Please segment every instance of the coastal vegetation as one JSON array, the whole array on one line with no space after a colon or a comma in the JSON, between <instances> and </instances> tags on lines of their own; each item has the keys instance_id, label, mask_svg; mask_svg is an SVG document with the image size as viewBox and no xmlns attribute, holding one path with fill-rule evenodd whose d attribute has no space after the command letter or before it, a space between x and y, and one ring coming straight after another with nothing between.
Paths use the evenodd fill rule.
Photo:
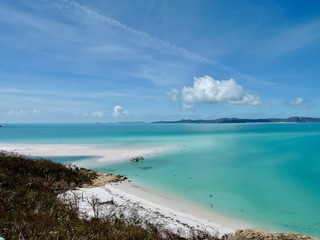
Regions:
<instances>
[{"instance_id":1,"label":"coastal vegetation","mask_svg":"<svg viewBox=\"0 0 320 240\"><path fill-rule=\"evenodd\" d=\"M161 230L161 226L155 226L150 224L144 227L135 224L134 219L128 221L121 218L102 218L94 217L90 219L79 218L76 207L71 209L69 205L62 203L57 196L65 191L77 188L85 184L91 184L98 174L92 171L76 167L66 166L43 159L34 159L13 153L4 152L0 152L0 237L7 239L119 239L123 240L164 239L186 239L171 233ZM215 237L210 237L206 235L194 236L190 239L218 239Z\"/></svg>"}]
</instances>

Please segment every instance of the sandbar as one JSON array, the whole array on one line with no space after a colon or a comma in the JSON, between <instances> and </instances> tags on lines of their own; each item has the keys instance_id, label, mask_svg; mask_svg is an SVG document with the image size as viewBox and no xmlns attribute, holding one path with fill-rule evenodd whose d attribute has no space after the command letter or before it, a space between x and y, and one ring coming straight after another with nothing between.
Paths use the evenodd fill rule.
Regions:
<instances>
[{"instance_id":1,"label":"sandbar","mask_svg":"<svg viewBox=\"0 0 320 240\"><path fill-rule=\"evenodd\" d=\"M123 160L129 160L134 157L141 156L149 157L150 156L155 156L162 153L167 152L172 150L172 148L163 146L162 145L158 146L157 145L144 147L140 146L108 146L93 144L28 144L20 143L22 144L10 143L0 143L0 150L15 152L20 154L41 157L55 157L63 156L61 157L70 156L95 156L99 157L98 162L104 163L117 162Z\"/></svg>"}]
</instances>

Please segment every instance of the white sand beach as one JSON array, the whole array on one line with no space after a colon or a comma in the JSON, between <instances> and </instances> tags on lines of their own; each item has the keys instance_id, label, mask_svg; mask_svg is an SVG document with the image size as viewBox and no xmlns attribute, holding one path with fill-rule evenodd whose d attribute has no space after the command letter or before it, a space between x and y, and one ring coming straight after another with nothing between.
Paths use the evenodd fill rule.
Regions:
<instances>
[{"instance_id":1,"label":"white sand beach","mask_svg":"<svg viewBox=\"0 0 320 240\"><path fill-rule=\"evenodd\" d=\"M249 227L245 224L215 213L210 213L199 207L166 195L157 195L145 188L137 186L127 182L116 184L108 184L102 187L88 188L81 188L75 191L68 192L60 198L77 202L79 210L80 216L88 218L92 217L99 212L99 217L105 217L115 214L119 217L122 212L128 219L134 217L142 226L147 223L151 223L160 226L160 228L181 235L179 236L189 237L193 234L206 233L212 235L221 237L227 234L234 233L236 229L241 229ZM95 210L90 203L93 199L97 199L101 204L96 205ZM112 205L107 202L112 201Z\"/></svg>"},{"instance_id":2,"label":"white sand beach","mask_svg":"<svg viewBox=\"0 0 320 240\"><path fill-rule=\"evenodd\" d=\"M94 215L92 208L87 200L93 197L98 198L100 202L107 202L112 199L117 206L117 210L108 205L101 205L100 217L109 215L111 211L122 211L129 215L133 212L140 218L155 224L161 224L162 228L184 236L189 236L194 232L207 232L213 235L222 236L226 234L232 233L237 229L253 228L249 224L241 222L231 218L213 212L189 202L145 186L139 183L130 181L110 184L101 187L89 188L81 188L76 191L77 195L82 197L78 199L79 208L83 216L89 217ZM76 156L83 155L92 156L94 155L102 157L98 161L108 162L128 160L132 157L153 155L163 153L171 150L163 147L145 148L110 148L94 145L53 144L0 144L0 150L11 151L21 154L35 156ZM74 196L72 192L67 194Z\"/></svg>"}]
</instances>

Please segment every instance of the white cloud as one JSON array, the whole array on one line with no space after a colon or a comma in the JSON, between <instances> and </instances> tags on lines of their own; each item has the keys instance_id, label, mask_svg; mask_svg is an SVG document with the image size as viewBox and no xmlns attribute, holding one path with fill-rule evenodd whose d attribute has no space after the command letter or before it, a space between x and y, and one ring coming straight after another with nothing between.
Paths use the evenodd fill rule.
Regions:
<instances>
[{"instance_id":1,"label":"white cloud","mask_svg":"<svg viewBox=\"0 0 320 240\"><path fill-rule=\"evenodd\" d=\"M104 113L100 111L96 111L98 112L93 112L92 115L94 117L100 118L104 116Z\"/></svg>"},{"instance_id":2,"label":"white cloud","mask_svg":"<svg viewBox=\"0 0 320 240\"><path fill-rule=\"evenodd\" d=\"M298 97L288 103L291 105L296 105L294 106L301 105L303 102L304 104L305 99L304 101L304 98L300 97Z\"/></svg>"},{"instance_id":3,"label":"white cloud","mask_svg":"<svg viewBox=\"0 0 320 240\"><path fill-rule=\"evenodd\" d=\"M283 101L284 104L288 104L294 106L298 106L304 103L305 102L304 98L300 97L296 97L295 99L291 100L287 100Z\"/></svg>"},{"instance_id":4,"label":"white cloud","mask_svg":"<svg viewBox=\"0 0 320 240\"><path fill-rule=\"evenodd\" d=\"M124 115L128 115L128 112L122 107L118 105L114 107L114 110L112 115L114 116L112 117L119 117Z\"/></svg>"},{"instance_id":5,"label":"white cloud","mask_svg":"<svg viewBox=\"0 0 320 240\"><path fill-rule=\"evenodd\" d=\"M94 111L96 112L83 113L83 116L88 117L101 118L105 116L105 113L101 111ZM75 114L77 115L78 113L76 112Z\"/></svg>"},{"instance_id":6,"label":"white cloud","mask_svg":"<svg viewBox=\"0 0 320 240\"><path fill-rule=\"evenodd\" d=\"M188 110L194 107L193 106L192 104L183 103L183 108L184 110Z\"/></svg>"},{"instance_id":7,"label":"white cloud","mask_svg":"<svg viewBox=\"0 0 320 240\"><path fill-rule=\"evenodd\" d=\"M32 118L37 117L46 116L47 114L40 112L42 111L36 110L15 110L11 109L11 110L5 112L1 112L0 115L4 117L25 118Z\"/></svg>"},{"instance_id":8,"label":"white cloud","mask_svg":"<svg viewBox=\"0 0 320 240\"><path fill-rule=\"evenodd\" d=\"M171 98L173 101L178 101L179 93L179 91L175 89L170 89L167 93Z\"/></svg>"},{"instance_id":9,"label":"white cloud","mask_svg":"<svg viewBox=\"0 0 320 240\"><path fill-rule=\"evenodd\" d=\"M182 92L182 97L184 102L189 104L198 103L213 103L224 102L226 101L232 104L248 104L252 105L257 106L262 104L259 96L250 94L245 91L242 86L232 79L228 80L216 80L209 76L202 76L204 77L194 78L193 87L183 87Z\"/></svg>"}]
</instances>

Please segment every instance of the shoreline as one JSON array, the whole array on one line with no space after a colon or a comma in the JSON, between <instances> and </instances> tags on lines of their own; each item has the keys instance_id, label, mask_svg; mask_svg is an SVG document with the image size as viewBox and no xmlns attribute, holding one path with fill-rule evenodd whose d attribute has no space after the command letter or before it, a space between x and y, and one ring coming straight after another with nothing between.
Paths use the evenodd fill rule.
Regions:
<instances>
[{"instance_id":1,"label":"shoreline","mask_svg":"<svg viewBox=\"0 0 320 240\"><path fill-rule=\"evenodd\" d=\"M248 229L246 228L254 229L253 225L222 214L215 211L209 211L204 207L192 202L172 194L168 194L167 192L162 192L134 181L123 181L123 182L107 184L104 186L112 192L123 196L126 198L139 203L145 207L152 206L165 216L170 218L174 221L184 223L188 225L192 228L200 231L208 232L213 235L217 234L220 238L224 235L232 234L239 229Z\"/></svg>"},{"instance_id":2,"label":"shoreline","mask_svg":"<svg viewBox=\"0 0 320 240\"><path fill-rule=\"evenodd\" d=\"M125 182L109 184L103 186L91 188L81 188L78 190L90 195L93 191L101 199L109 199L111 194L113 198L117 198L123 201L132 203L132 207L137 206L138 210L144 212L143 215L148 215L150 221L153 219L159 219L165 226L169 226L169 231L177 232L182 231L184 236L188 236L192 230L207 232L221 237L226 234L234 233L238 229L253 228L250 224L241 222L213 211L208 212L206 209L184 200L167 194L163 194L140 184L130 180ZM128 160L129 161L132 157L143 156L151 156L160 154L172 150L172 149L161 146L156 146L147 148L135 147L112 147L108 148L102 145L60 144L19 144L5 143L1 145L0 150L10 151L24 155L45 157L64 156L99 156L98 163L111 163ZM90 212L87 205L83 211Z\"/></svg>"},{"instance_id":3,"label":"shoreline","mask_svg":"<svg viewBox=\"0 0 320 240\"><path fill-rule=\"evenodd\" d=\"M250 225L214 212L209 212L203 208L197 205L175 197L148 189L142 186L138 186L133 182L119 180L119 182L109 182L102 186L88 186L69 191L59 196L60 199L70 205L76 203L76 208L80 217L85 218L99 217L100 218L116 216L120 218L123 216L129 223L133 222L142 226L146 226L150 223L155 226L159 227L160 231L168 231L183 237L189 238L195 235L199 236L206 235L216 237L223 239L224 237L233 235L238 229L255 229ZM92 206L95 201L95 207Z\"/></svg>"}]
</instances>

